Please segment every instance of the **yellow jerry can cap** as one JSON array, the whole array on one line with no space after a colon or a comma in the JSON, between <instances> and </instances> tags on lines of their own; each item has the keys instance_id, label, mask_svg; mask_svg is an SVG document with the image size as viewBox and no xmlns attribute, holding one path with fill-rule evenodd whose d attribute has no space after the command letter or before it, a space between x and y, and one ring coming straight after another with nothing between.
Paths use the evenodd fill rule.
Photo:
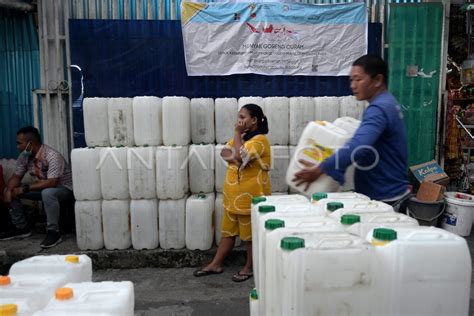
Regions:
<instances>
[{"instance_id":1,"label":"yellow jerry can cap","mask_svg":"<svg viewBox=\"0 0 474 316\"><path fill-rule=\"evenodd\" d=\"M11 284L11 278L8 276L0 276L0 286L5 286Z\"/></svg>"},{"instance_id":2,"label":"yellow jerry can cap","mask_svg":"<svg viewBox=\"0 0 474 316\"><path fill-rule=\"evenodd\" d=\"M79 263L79 257L76 255L68 255L70 256L66 256L65 261L71 263L75 263L75 264Z\"/></svg>"},{"instance_id":3,"label":"yellow jerry can cap","mask_svg":"<svg viewBox=\"0 0 474 316\"><path fill-rule=\"evenodd\" d=\"M55 293L55 298L58 300L67 300L73 297L73 289L71 288L58 288Z\"/></svg>"},{"instance_id":4,"label":"yellow jerry can cap","mask_svg":"<svg viewBox=\"0 0 474 316\"><path fill-rule=\"evenodd\" d=\"M1 304L0 307L0 316L13 316L17 314L17 305L15 304Z\"/></svg>"}]
</instances>

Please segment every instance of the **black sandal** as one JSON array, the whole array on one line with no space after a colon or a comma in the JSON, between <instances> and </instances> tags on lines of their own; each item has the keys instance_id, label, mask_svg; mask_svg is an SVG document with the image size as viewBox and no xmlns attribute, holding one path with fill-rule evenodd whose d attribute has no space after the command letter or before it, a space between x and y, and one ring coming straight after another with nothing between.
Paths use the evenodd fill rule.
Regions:
<instances>
[{"instance_id":1,"label":"black sandal","mask_svg":"<svg viewBox=\"0 0 474 316\"><path fill-rule=\"evenodd\" d=\"M238 272L232 276L232 280L235 282L242 282L247 280L253 277L253 272L247 273L241 273L240 271Z\"/></svg>"},{"instance_id":2,"label":"black sandal","mask_svg":"<svg viewBox=\"0 0 474 316\"><path fill-rule=\"evenodd\" d=\"M218 271L208 270L199 269L195 271L194 270L193 275L196 277L200 277L207 276L215 274L219 274L223 273L223 270Z\"/></svg>"}]
</instances>

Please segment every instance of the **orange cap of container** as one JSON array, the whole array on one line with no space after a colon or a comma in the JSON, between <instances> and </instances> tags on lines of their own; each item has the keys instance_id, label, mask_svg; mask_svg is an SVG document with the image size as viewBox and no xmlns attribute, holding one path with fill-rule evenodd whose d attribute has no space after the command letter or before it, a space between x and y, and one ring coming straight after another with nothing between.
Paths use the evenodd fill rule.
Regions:
<instances>
[{"instance_id":1,"label":"orange cap of container","mask_svg":"<svg viewBox=\"0 0 474 316\"><path fill-rule=\"evenodd\" d=\"M12 316L16 315L17 311L17 305L15 304L2 304L4 305L0 305L0 316Z\"/></svg>"},{"instance_id":2,"label":"orange cap of container","mask_svg":"<svg viewBox=\"0 0 474 316\"><path fill-rule=\"evenodd\" d=\"M58 288L55 293L55 298L58 300L67 300L73 297L73 289L71 288Z\"/></svg>"},{"instance_id":3,"label":"orange cap of container","mask_svg":"<svg viewBox=\"0 0 474 316\"><path fill-rule=\"evenodd\" d=\"M0 276L0 286L5 286L11 284L11 280L9 276Z\"/></svg>"},{"instance_id":4,"label":"orange cap of container","mask_svg":"<svg viewBox=\"0 0 474 316\"><path fill-rule=\"evenodd\" d=\"M79 263L79 257L75 255L68 255L70 256L66 256L65 261L71 263L75 263L75 264Z\"/></svg>"}]
</instances>

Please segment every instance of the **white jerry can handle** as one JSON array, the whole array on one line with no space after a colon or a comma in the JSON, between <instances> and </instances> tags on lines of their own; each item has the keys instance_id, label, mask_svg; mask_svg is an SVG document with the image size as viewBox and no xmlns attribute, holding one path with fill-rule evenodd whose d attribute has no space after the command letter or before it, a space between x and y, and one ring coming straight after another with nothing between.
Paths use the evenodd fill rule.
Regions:
<instances>
[{"instance_id":1,"label":"white jerry can handle","mask_svg":"<svg viewBox=\"0 0 474 316\"><path fill-rule=\"evenodd\" d=\"M350 246L354 244L354 240L353 239L343 238L323 238L316 244L315 248L322 248L324 244L338 242L342 242L342 245L336 248L342 248Z\"/></svg>"},{"instance_id":2,"label":"white jerry can handle","mask_svg":"<svg viewBox=\"0 0 474 316\"><path fill-rule=\"evenodd\" d=\"M418 231L414 231L407 235L406 240L409 241L429 240L438 240L443 238L443 234L438 232L434 232L429 230L422 230ZM423 238L425 237L432 237L430 238Z\"/></svg>"},{"instance_id":3,"label":"white jerry can handle","mask_svg":"<svg viewBox=\"0 0 474 316\"><path fill-rule=\"evenodd\" d=\"M371 223L375 222L375 220L378 220L386 218L385 222L398 222L400 218L398 217L395 218L392 213L387 213L387 215L377 215L370 219L368 222Z\"/></svg>"},{"instance_id":4,"label":"white jerry can handle","mask_svg":"<svg viewBox=\"0 0 474 316\"><path fill-rule=\"evenodd\" d=\"M375 203L371 201L367 202L362 202L354 204L352 208L375 208L381 206L377 203Z\"/></svg>"},{"instance_id":5,"label":"white jerry can handle","mask_svg":"<svg viewBox=\"0 0 474 316\"><path fill-rule=\"evenodd\" d=\"M317 222L311 223L303 222L305 223L300 223L295 227L302 228L307 228L322 227L327 225L327 223L325 222Z\"/></svg>"}]
</instances>

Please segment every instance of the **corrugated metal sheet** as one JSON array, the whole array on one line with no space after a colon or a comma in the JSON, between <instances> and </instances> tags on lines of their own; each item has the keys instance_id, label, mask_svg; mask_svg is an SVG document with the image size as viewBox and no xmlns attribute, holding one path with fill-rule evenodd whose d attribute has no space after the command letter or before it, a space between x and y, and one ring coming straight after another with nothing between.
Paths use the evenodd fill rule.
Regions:
<instances>
[{"instance_id":1,"label":"corrugated metal sheet","mask_svg":"<svg viewBox=\"0 0 474 316\"><path fill-rule=\"evenodd\" d=\"M252 74L223 76L209 76L189 77L186 72L180 21L126 21L96 20L70 20L69 26L70 32L71 62L81 67L84 77L85 97L130 97L144 95L168 96L175 95L191 97L203 97L278 96L316 96L333 95L338 96L351 94L347 76L336 77L310 76L268 76ZM368 24L369 53L380 54L381 46L381 24ZM81 134L83 130L80 109L75 109L74 139L76 147L81 144ZM73 100L79 97L80 77L73 75Z\"/></svg>"},{"instance_id":2,"label":"corrugated metal sheet","mask_svg":"<svg viewBox=\"0 0 474 316\"><path fill-rule=\"evenodd\" d=\"M408 135L409 164L413 165L434 159L435 155L436 135L436 123L439 98L439 89L443 20L443 3L424 3L419 5L405 4L392 4L389 29L390 44L389 49L389 87L399 101L403 108ZM407 66L415 66L420 73L414 76L407 76Z\"/></svg>"},{"instance_id":3,"label":"corrugated metal sheet","mask_svg":"<svg viewBox=\"0 0 474 316\"><path fill-rule=\"evenodd\" d=\"M33 15L17 11L12 11L0 8L0 122L1 129L0 138L0 158L12 158L18 155L15 142L16 136L16 131L23 126L28 125L33 125L33 110L32 89L38 87L40 74L39 63L38 35L34 24Z\"/></svg>"},{"instance_id":4,"label":"corrugated metal sheet","mask_svg":"<svg viewBox=\"0 0 474 316\"><path fill-rule=\"evenodd\" d=\"M132 19L155 20L180 20L180 8L181 0L69 0L70 6L70 18L79 19ZM381 1L373 0L366 0L369 11L370 22L385 22L386 12L389 3L413 3L424 2L421 0L385 0ZM298 0L294 2L317 4L344 3L359 2L359 0ZM203 2L219 2L219 0L204 0Z\"/></svg>"}]
</instances>

